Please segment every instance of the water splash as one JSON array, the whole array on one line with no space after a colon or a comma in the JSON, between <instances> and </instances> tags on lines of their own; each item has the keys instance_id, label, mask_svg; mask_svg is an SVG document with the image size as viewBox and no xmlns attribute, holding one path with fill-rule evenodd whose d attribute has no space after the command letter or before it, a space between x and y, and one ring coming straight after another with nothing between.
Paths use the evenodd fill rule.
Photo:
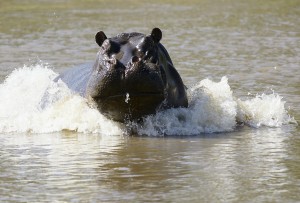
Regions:
<instances>
[{"instance_id":1,"label":"water splash","mask_svg":"<svg viewBox=\"0 0 300 203\"><path fill-rule=\"evenodd\" d=\"M90 107L85 99L74 93L61 81L55 82L52 80L58 75L45 65L35 65L29 67L25 66L12 72L0 86L0 132L27 132L42 133L57 132L65 130L89 133L114 134L122 134L122 129L119 124L107 119L95 109Z\"/></svg>"},{"instance_id":2,"label":"water splash","mask_svg":"<svg viewBox=\"0 0 300 203\"><path fill-rule=\"evenodd\" d=\"M133 125L135 130L140 134L159 136L163 134L172 135L195 135L203 133L229 132L235 130L237 125L245 124L249 126L257 128L262 126L273 127L281 127L282 125L291 123L296 124L298 123L290 116L284 106L285 103L279 95L275 93L269 94L256 95L255 98L243 101L234 97L231 89L228 83L227 77L222 77L221 82L214 82L208 79L203 80L189 90L189 108L169 109L150 116L145 117L142 125Z\"/></svg>"},{"instance_id":3,"label":"water splash","mask_svg":"<svg viewBox=\"0 0 300 203\"><path fill-rule=\"evenodd\" d=\"M223 77L219 83L215 83L207 79L203 80L189 90L189 108L185 108L169 109L150 116L146 117L142 125L136 127L137 133L155 136L163 134L174 135L193 135L203 133L221 132L232 131L236 125L236 121L235 119L237 112L236 113L237 104L232 95L232 92L227 82L227 78Z\"/></svg>"},{"instance_id":4,"label":"water splash","mask_svg":"<svg viewBox=\"0 0 300 203\"><path fill-rule=\"evenodd\" d=\"M97 110L90 105L86 99L71 91L62 81L54 82L53 80L58 74L54 72L45 65L39 64L40 65L25 66L12 72L0 86L0 132L26 132L43 133L58 132L66 130L87 133L99 133L103 135L121 135L127 132L133 131L141 135L159 136L166 135L193 135L203 133L226 132L235 130L237 125L237 121L256 128L262 126L279 127L290 122L297 122L289 116L284 106L285 103L280 96L274 93L269 95L264 94L258 95L251 99L243 101L234 97L226 77L222 77L221 82L214 82L208 79L204 79L188 90L189 100L189 108L180 108L164 110L144 118L142 123L127 123L126 125L111 121L105 117ZM129 100L129 94L127 94L125 102Z\"/></svg>"},{"instance_id":5,"label":"water splash","mask_svg":"<svg viewBox=\"0 0 300 203\"><path fill-rule=\"evenodd\" d=\"M238 104L238 111L237 119L245 123L250 126L257 128L261 126L276 127L280 127L285 124L292 123L296 124L296 121L290 116L285 108L285 101L282 100L283 98L277 94L273 92L273 93L268 95L266 94L256 95L255 98L243 101L239 99L237 100Z\"/></svg>"}]
</instances>

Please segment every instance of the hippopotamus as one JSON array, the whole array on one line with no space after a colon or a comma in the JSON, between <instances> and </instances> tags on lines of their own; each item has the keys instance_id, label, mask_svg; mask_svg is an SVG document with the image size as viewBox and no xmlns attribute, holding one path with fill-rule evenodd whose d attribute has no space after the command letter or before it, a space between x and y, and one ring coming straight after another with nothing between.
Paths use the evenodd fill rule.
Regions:
<instances>
[{"instance_id":1,"label":"hippopotamus","mask_svg":"<svg viewBox=\"0 0 300 203\"><path fill-rule=\"evenodd\" d=\"M101 113L110 119L121 122L136 120L162 109L182 107L188 107L188 102L186 88L179 74L176 70L168 53L164 46L160 42L162 35L160 28L154 28L149 35L135 32L127 33L121 33L114 37L108 38L103 31L99 31L95 36L95 41L100 47L94 64L87 64L76 67L66 71L59 75L56 80L61 79L72 90L87 98L87 100L92 102Z\"/></svg>"}]
</instances>

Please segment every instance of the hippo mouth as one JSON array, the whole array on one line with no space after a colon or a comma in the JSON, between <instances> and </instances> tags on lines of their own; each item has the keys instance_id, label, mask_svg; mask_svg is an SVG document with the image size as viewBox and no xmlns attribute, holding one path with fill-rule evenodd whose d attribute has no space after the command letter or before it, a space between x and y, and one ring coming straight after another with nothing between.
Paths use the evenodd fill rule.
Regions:
<instances>
[{"instance_id":1,"label":"hippo mouth","mask_svg":"<svg viewBox=\"0 0 300 203\"><path fill-rule=\"evenodd\" d=\"M153 114L157 111L163 102L165 97L163 92L140 92L136 93L124 93L106 96L104 97L93 97L94 100L97 104L97 108L107 117L117 121L132 120L140 118L146 115Z\"/></svg>"}]
</instances>

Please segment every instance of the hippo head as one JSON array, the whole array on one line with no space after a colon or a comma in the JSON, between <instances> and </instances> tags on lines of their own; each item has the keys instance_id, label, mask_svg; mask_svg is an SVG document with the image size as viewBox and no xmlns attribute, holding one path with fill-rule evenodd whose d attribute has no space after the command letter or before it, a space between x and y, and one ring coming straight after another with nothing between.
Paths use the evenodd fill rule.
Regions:
<instances>
[{"instance_id":1,"label":"hippo head","mask_svg":"<svg viewBox=\"0 0 300 203\"><path fill-rule=\"evenodd\" d=\"M150 34L146 35L139 33L123 33L111 38L107 38L103 31L98 32L95 37L97 43L100 47L92 73L87 85L86 96L96 102L98 110L111 119L118 121L124 121L124 119L134 120L142 117L146 115L155 113L157 109L161 107L167 97L167 82L165 70L166 58L161 55L160 41L162 37L162 31L158 28L154 28Z\"/></svg>"}]
</instances>

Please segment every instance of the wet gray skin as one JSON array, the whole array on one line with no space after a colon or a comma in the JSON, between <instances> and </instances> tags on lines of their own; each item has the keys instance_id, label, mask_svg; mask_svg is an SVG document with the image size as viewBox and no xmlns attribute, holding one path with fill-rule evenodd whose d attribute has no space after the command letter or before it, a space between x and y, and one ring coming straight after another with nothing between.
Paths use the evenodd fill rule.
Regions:
<instances>
[{"instance_id":1,"label":"wet gray skin","mask_svg":"<svg viewBox=\"0 0 300 203\"><path fill-rule=\"evenodd\" d=\"M160 42L163 34L159 28L154 28L149 36L139 33L123 33L111 38L107 38L103 31L98 32L95 37L97 43L100 47L96 60L93 66L89 65L84 65L67 71L59 76L70 88L91 100L95 102L99 111L109 118L117 121L134 120L141 118L146 115L152 114L161 109L181 107L188 107L188 102L185 87L180 76L174 67L169 55L165 48Z\"/></svg>"}]
</instances>

